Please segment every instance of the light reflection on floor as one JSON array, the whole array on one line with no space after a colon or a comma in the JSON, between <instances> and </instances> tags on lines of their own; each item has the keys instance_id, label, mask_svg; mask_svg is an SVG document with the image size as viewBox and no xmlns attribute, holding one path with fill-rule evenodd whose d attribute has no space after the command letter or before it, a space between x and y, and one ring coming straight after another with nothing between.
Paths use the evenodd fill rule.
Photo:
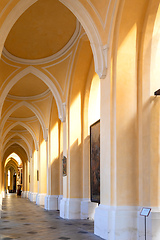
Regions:
<instances>
[{"instance_id":1,"label":"light reflection on floor","mask_svg":"<svg viewBox=\"0 0 160 240\"><path fill-rule=\"evenodd\" d=\"M59 217L59 211L47 211L26 199L19 197L15 194L8 194L3 201L2 212L2 217L0 220L0 239L6 240L13 239L18 239L29 240L34 239L36 240L41 239L50 240L54 239L54 240L58 239L87 240L97 240L101 239L93 234L93 225L94 225L93 221L85 220L65 220Z\"/></svg>"}]
</instances>

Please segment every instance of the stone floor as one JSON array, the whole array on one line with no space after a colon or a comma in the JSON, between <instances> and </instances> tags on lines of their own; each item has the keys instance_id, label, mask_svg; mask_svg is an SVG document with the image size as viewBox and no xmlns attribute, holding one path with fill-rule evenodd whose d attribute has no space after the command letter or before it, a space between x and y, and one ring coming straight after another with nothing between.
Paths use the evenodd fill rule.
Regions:
<instances>
[{"instance_id":1,"label":"stone floor","mask_svg":"<svg viewBox=\"0 0 160 240\"><path fill-rule=\"evenodd\" d=\"M101 239L93 234L93 225L94 225L93 221L87 220L65 220L59 217L59 211L47 211L26 199L16 196L16 194L10 194L3 200L2 213L2 217L0 220L0 239L6 239L4 240L15 239L24 239L22 240L32 239L39 240L37 239L51 240L62 239L81 240L85 239L90 240L96 240Z\"/></svg>"}]
</instances>

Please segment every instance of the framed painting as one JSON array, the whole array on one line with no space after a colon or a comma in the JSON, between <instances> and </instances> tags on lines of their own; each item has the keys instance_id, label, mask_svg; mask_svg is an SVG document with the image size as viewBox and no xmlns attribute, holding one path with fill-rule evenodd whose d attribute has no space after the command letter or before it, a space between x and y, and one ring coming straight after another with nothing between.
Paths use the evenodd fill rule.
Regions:
<instances>
[{"instance_id":1,"label":"framed painting","mask_svg":"<svg viewBox=\"0 0 160 240\"><path fill-rule=\"evenodd\" d=\"M39 170L37 170L37 181L39 181Z\"/></svg>"},{"instance_id":2,"label":"framed painting","mask_svg":"<svg viewBox=\"0 0 160 240\"><path fill-rule=\"evenodd\" d=\"M64 155L62 161L63 172L63 176L66 176L67 174L67 159Z\"/></svg>"},{"instance_id":3,"label":"framed painting","mask_svg":"<svg viewBox=\"0 0 160 240\"><path fill-rule=\"evenodd\" d=\"M98 120L98 121L91 125L90 128L90 178L91 196L91 201L94 202L100 203L100 120Z\"/></svg>"}]
</instances>

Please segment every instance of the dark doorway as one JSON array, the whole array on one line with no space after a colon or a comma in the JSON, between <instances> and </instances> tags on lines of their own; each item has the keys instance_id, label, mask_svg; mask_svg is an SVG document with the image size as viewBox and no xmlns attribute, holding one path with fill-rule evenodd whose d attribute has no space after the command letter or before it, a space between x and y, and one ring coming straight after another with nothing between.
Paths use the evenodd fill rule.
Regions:
<instances>
[{"instance_id":1,"label":"dark doorway","mask_svg":"<svg viewBox=\"0 0 160 240\"><path fill-rule=\"evenodd\" d=\"M16 190L16 175L13 175L13 191L15 194Z\"/></svg>"}]
</instances>

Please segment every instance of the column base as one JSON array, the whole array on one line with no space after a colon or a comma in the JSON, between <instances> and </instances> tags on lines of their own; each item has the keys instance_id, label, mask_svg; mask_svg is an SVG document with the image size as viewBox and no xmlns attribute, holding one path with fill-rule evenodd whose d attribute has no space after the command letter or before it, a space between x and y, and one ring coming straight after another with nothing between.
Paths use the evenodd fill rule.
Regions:
<instances>
[{"instance_id":1,"label":"column base","mask_svg":"<svg viewBox=\"0 0 160 240\"><path fill-rule=\"evenodd\" d=\"M36 204L40 206L44 206L45 204L45 200L46 194L37 194L36 199Z\"/></svg>"},{"instance_id":2,"label":"column base","mask_svg":"<svg viewBox=\"0 0 160 240\"><path fill-rule=\"evenodd\" d=\"M0 194L0 217L1 219L2 206L2 194Z\"/></svg>"},{"instance_id":3,"label":"column base","mask_svg":"<svg viewBox=\"0 0 160 240\"><path fill-rule=\"evenodd\" d=\"M83 199L83 201L81 203L81 219L87 219L94 220L95 208L99 207L98 206L98 203L91 202L89 199Z\"/></svg>"},{"instance_id":4,"label":"column base","mask_svg":"<svg viewBox=\"0 0 160 240\"><path fill-rule=\"evenodd\" d=\"M47 210L57 210L58 208L58 195L47 195L45 198L45 207L43 207Z\"/></svg>"},{"instance_id":5,"label":"column base","mask_svg":"<svg viewBox=\"0 0 160 240\"><path fill-rule=\"evenodd\" d=\"M58 198L58 210L60 210L60 203L63 198L63 195L59 195Z\"/></svg>"},{"instance_id":6,"label":"column base","mask_svg":"<svg viewBox=\"0 0 160 240\"><path fill-rule=\"evenodd\" d=\"M81 199L73 198L74 199L63 198L60 203L60 217L64 218L65 219L80 219L81 215Z\"/></svg>"},{"instance_id":7,"label":"column base","mask_svg":"<svg viewBox=\"0 0 160 240\"><path fill-rule=\"evenodd\" d=\"M6 196L6 192L4 191L1 192L2 198L5 198Z\"/></svg>"},{"instance_id":8,"label":"column base","mask_svg":"<svg viewBox=\"0 0 160 240\"><path fill-rule=\"evenodd\" d=\"M30 201L31 196L31 192L28 192L28 198Z\"/></svg>"},{"instance_id":9,"label":"column base","mask_svg":"<svg viewBox=\"0 0 160 240\"><path fill-rule=\"evenodd\" d=\"M26 191L26 198L30 197L29 196L29 191Z\"/></svg>"},{"instance_id":10,"label":"column base","mask_svg":"<svg viewBox=\"0 0 160 240\"><path fill-rule=\"evenodd\" d=\"M94 234L106 240L122 240L135 239L139 239L138 228L138 217L140 213L138 207L111 207L103 205L100 204L95 210L94 223ZM144 239L144 234L143 237Z\"/></svg>"},{"instance_id":11,"label":"column base","mask_svg":"<svg viewBox=\"0 0 160 240\"><path fill-rule=\"evenodd\" d=\"M26 198L26 191L22 191L21 196L22 198Z\"/></svg>"},{"instance_id":12,"label":"column base","mask_svg":"<svg viewBox=\"0 0 160 240\"><path fill-rule=\"evenodd\" d=\"M31 193L30 196L30 201L32 202L36 202L36 199L37 193Z\"/></svg>"}]
</instances>

